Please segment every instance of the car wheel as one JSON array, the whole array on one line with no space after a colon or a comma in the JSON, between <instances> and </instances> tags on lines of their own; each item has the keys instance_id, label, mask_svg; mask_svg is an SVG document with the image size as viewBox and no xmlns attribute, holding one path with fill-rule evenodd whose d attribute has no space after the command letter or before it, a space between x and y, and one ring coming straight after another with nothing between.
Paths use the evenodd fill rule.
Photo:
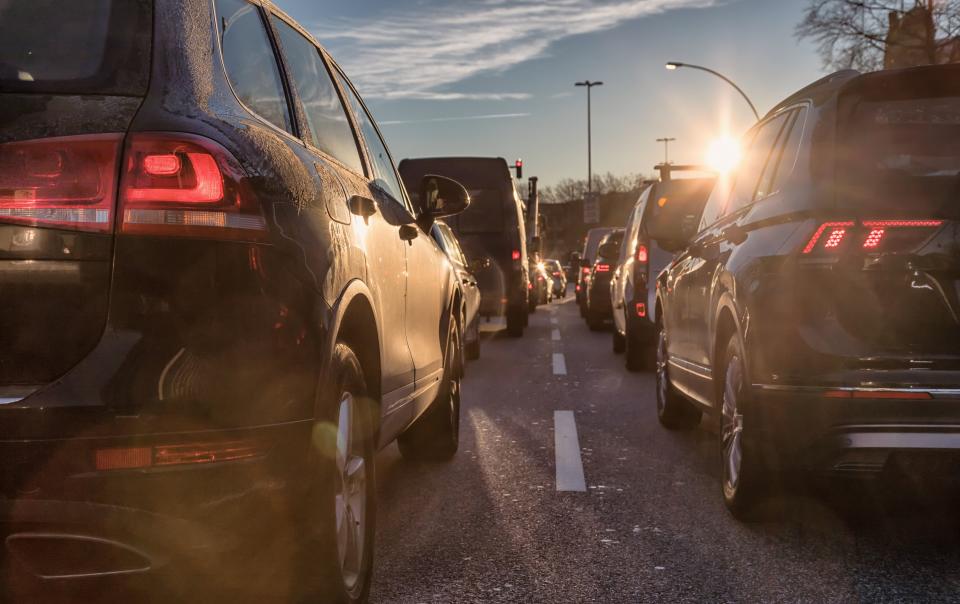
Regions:
<instances>
[{"instance_id":1,"label":"car wheel","mask_svg":"<svg viewBox=\"0 0 960 604\"><path fill-rule=\"evenodd\" d=\"M465 348L466 358L469 360L476 360L480 358L481 354L480 348L481 344L480 327L480 319L478 315L474 320L471 330L472 336L472 341L465 344Z\"/></svg>"},{"instance_id":2,"label":"car wheel","mask_svg":"<svg viewBox=\"0 0 960 604\"><path fill-rule=\"evenodd\" d=\"M372 410L377 406L369 399L361 365L353 350L343 342L336 344L331 364L332 386L328 391L332 399L322 405L314 430L313 463L309 466L316 469L306 501L308 524L299 562L303 580L296 582L304 597L297 601L335 602L347 604L365 602L369 592L372 574L376 499Z\"/></svg>"},{"instance_id":3,"label":"car wheel","mask_svg":"<svg viewBox=\"0 0 960 604\"><path fill-rule=\"evenodd\" d=\"M691 429L700 423L702 412L682 396L670 382L669 371L669 355L667 345L667 334L665 329L661 326L659 330L656 366L656 399L658 420L666 428L672 430Z\"/></svg>"},{"instance_id":4,"label":"car wheel","mask_svg":"<svg viewBox=\"0 0 960 604\"><path fill-rule=\"evenodd\" d=\"M526 323L525 318L526 313L521 310L517 311L508 311L507 318L506 317L507 326L506 330L509 336L516 338L522 337L524 329Z\"/></svg>"},{"instance_id":5,"label":"car wheel","mask_svg":"<svg viewBox=\"0 0 960 604\"><path fill-rule=\"evenodd\" d=\"M443 379L437 397L427 410L398 438L399 449L404 458L416 461L446 461L452 458L459 448L461 368L459 364L460 348L459 332L452 322L445 358Z\"/></svg>"},{"instance_id":6,"label":"car wheel","mask_svg":"<svg viewBox=\"0 0 960 604\"><path fill-rule=\"evenodd\" d=\"M729 511L739 520L750 520L752 512L770 484L769 473L754 450L750 441L744 438L744 428L750 424L744 422L744 403L747 391L744 358L739 339L735 334L727 345L723 365L722 400L719 443L723 499Z\"/></svg>"},{"instance_id":7,"label":"car wheel","mask_svg":"<svg viewBox=\"0 0 960 604\"><path fill-rule=\"evenodd\" d=\"M626 344L626 340L624 335L620 334L618 330L614 324L612 341L613 343L613 353L618 354L624 353Z\"/></svg>"}]
</instances>

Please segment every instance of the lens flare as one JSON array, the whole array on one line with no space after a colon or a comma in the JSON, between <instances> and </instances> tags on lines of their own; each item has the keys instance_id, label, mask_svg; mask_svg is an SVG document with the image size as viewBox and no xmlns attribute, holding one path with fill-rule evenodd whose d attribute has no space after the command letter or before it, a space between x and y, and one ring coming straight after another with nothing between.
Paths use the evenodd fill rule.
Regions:
<instances>
[{"instance_id":1,"label":"lens flare","mask_svg":"<svg viewBox=\"0 0 960 604\"><path fill-rule=\"evenodd\" d=\"M726 174L734 170L740 164L742 153L740 142L736 139L728 136L724 136L711 142L707 150L705 158L706 164L712 169L721 174Z\"/></svg>"}]
</instances>

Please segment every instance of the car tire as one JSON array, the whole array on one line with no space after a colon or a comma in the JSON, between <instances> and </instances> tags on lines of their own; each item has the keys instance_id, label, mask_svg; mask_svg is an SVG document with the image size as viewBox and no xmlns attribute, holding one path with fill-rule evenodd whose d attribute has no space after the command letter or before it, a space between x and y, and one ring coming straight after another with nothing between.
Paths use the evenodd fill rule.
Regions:
<instances>
[{"instance_id":1,"label":"car tire","mask_svg":"<svg viewBox=\"0 0 960 604\"><path fill-rule=\"evenodd\" d=\"M635 328L631 330L631 322L628 317L625 321L626 330L625 341L625 365L627 370L631 372L636 372L649 371L656 368L656 351L654 347L641 341L640 337L635 332Z\"/></svg>"},{"instance_id":2,"label":"car tire","mask_svg":"<svg viewBox=\"0 0 960 604\"><path fill-rule=\"evenodd\" d=\"M443 377L437 397L424 413L404 432L398 438L398 444L402 457L412 461L447 461L453 458L459 446L460 410L460 393L462 370L459 361L461 353L459 332L452 321L445 358Z\"/></svg>"},{"instance_id":3,"label":"car tire","mask_svg":"<svg viewBox=\"0 0 960 604\"><path fill-rule=\"evenodd\" d=\"M697 426L701 422L702 412L676 390L670 380L669 373L669 355L667 347L667 334L664 328L660 326L658 337L656 376L656 399L658 420L664 427L670 430L688 430Z\"/></svg>"},{"instance_id":4,"label":"car tire","mask_svg":"<svg viewBox=\"0 0 960 604\"><path fill-rule=\"evenodd\" d=\"M626 344L626 340L625 336L619 333L618 329L614 325L613 331L612 342L613 346L612 346L614 354L621 354L625 352Z\"/></svg>"},{"instance_id":5,"label":"car tire","mask_svg":"<svg viewBox=\"0 0 960 604\"><path fill-rule=\"evenodd\" d=\"M362 367L355 353L347 343L337 342L331 361L331 387L324 389L330 399L320 403L315 424L308 485L309 491L305 499L304 534L298 551L297 570L301 579L295 582L298 593L297 601L354 604L367 601L372 575L376 511L374 419L372 415L377 406L369 397Z\"/></svg>"},{"instance_id":6,"label":"car tire","mask_svg":"<svg viewBox=\"0 0 960 604\"><path fill-rule=\"evenodd\" d=\"M518 311L508 311L506 319L507 326L506 329L508 336L515 338L519 338L523 336L524 328L526 323L525 318L526 313L522 310Z\"/></svg>"},{"instance_id":7,"label":"car tire","mask_svg":"<svg viewBox=\"0 0 960 604\"><path fill-rule=\"evenodd\" d=\"M478 315L474 320L471 328L472 338L473 338L471 342L465 343L465 355L467 360L478 360L481 355L480 319Z\"/></svg>"},{"instance_id":8,"label":"car tire","mask_svg":"<svg viewBox=\"0 0 960 604\"><path fill-rule=\"evenodd\" d=\"M597 312L593 311L588 308L586 317L586 321L589 329L592 331L601 331L604 325L602 317Z\"/></svg>"},{"instance_id":9,"label":"car tire","mask_svg":"<svg viewBox=\"0 0 960 604\"><path fill-rule=\"evenodd\" d=\"M742 346L738 334L733 334L725 349L721 375L723 380L720 386L720 428L718 442L722 493L725 505L734 517L742 521L752 520L758 504L764 497L772 483L772 477L750 439L744 437L744 428L752 425L744 420L745 403L748 395L746 368Z\"/></svg>"}]
</instances>

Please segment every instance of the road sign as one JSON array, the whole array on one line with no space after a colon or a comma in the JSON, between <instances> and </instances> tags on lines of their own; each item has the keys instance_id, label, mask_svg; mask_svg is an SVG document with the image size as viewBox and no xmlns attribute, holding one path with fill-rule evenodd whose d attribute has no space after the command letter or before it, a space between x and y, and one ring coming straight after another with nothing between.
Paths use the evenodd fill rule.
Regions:
<instances>
[{"instance_id":1,"label":"road sign","mask_svg":"<svg viewBox=\"0 0 960 604\"><path fill-rule=\"evenodd\" d=\"M585 195L583 205L583 222L586 224L596 224L600 222L599 194L595 193L589 194L589 193Z\"/></svg>"}]
</instances>

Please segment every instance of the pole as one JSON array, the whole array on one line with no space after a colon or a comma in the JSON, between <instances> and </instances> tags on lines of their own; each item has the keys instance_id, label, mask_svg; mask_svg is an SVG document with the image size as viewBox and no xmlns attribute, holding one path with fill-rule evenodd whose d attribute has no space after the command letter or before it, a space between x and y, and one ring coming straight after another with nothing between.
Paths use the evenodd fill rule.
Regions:
<instances>
[{"instance_id":1,"label":"pole","mask_svg":"<svg viewBox=\"0 0 960 604\"><path fill-rule=\"evenodd\" d=\"M592 201L592 134L591 91L592 86L588 84L587 89L587 111L588 141L588 196Z\"/></svg>"},{"instance_id":2,"label":"pole","mask_svg":"<svg viewBox=\"0 0 960 604\"><path fill-rule=\"evenodd\" d=\"M576 82L575 85L579 87L586 87L587 91L587 117L588 139L588 199L592 199L592 108L591 87L604 85L602 81L594 81L586 80L582 82Z\"/></svg>"}]
</instances>

